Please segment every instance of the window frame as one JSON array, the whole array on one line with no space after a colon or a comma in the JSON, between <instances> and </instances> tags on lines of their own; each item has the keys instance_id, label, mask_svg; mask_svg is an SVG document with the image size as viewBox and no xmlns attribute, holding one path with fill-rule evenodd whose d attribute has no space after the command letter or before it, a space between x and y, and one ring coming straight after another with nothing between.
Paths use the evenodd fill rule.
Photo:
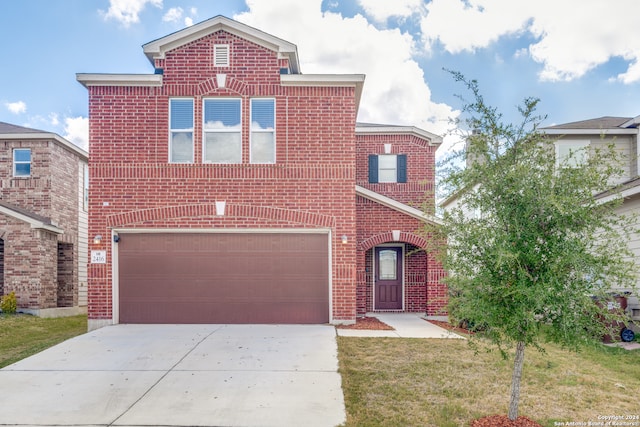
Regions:
<instances>
[{"instance_id":1,"label":"window frame","mask_svg":"<svg viewBox=\"0 0 640 427\"><path fill-rule=\"evenodd\" d=\"M195 112L195 100L191 97L173 97L169 99L169 112L168 116L169 122L169 147L168 157L169 163L176 164L191 164L195 163L195 151L194 134ZM172 128L172 119L173 101L191 101L191 113L192 119L190 128ZM175 161L173 158L173 153L174 133L191 133L191 157L190 161Z\"/></svg>"},{"instance_id":2,"label":"window frame","mask_svg":"<svg viewBox=\"0 0 640 427\"><path fill-rule=\"evenodd\" d=\"M398 183L398 158L397 154L378 154L378 183ZM393 180L381 180L381 171L394 171L394 176ZM381 158L385 158L389 159L393 158L393 168L385 167L384 169L382 166Z\"/></svg>"},{"instance_id":3,"label":"window frame","mask_svg":"<svg viewBox=\"0 0 640 427\"><path fill-rule=\"evenodd\" d=\"M555 141L555 152L556 168L578 168L584 165L589 160L589 153L591 145L591 141L582 139L578 140L561 140ZM571 152L572 158L571 162L566 162ZM566 150L566 152L561 154L562 149ZM582 150L582 154L578 153Z\"/></svg>"},{"instance_id":4,"label":"window frame","mask_svg":"<svg viewBox=\"0 0 640 427\"><path fill-rule=\"evenodd\" d=\"M243 162L242 156L243 150L243 134L242 130L243 126L243 113L242 111L243 107L242 98L238 97L210 97L202 99L202 115L201 119L202 127L202 164L218 164L222 165L227 164L242 164ZM231 101L229 100L237 101L239 106L239 119L237 132L232 132L228 129L223 128L221 129L206 129L205 123L206 115L206 103L208 102ZM236 162L216 162L207 160L207 150L206 146L208 133L238 133L240 142L239 147L239 160Z\"/></svg>"},{"instance_id":5,"label":"window frame","mask_svg":"<svg viewBox=\"0 0 640 427\"><path fill-rule=\"evenodd\" d=\"M27 178L31 177L33 156L32 157L32 152L31 148L14 148L12 153L13 167L12 165L13 173L13 177L20 178ZM29 172L26 174L19 174L17 170L17 165L23 165L28 163L29 167ZM19 160L15 159L18 152L29 152L29 161Z\"/></svg>"},{"instance_id":6,"label":"window frame","mask_svg":"<svg viewBox=\"0 0 640 427\"><path fill-rule=\"evenodd\" d=\"M249 160L250 164L275 164L277 161L277 150L276 127L276 99L272 97L266 97L262 98L250 98L249 127ZM272 161L266 162L258 162L253 160L253 140L254 134L273 134L273 154ZM254 101L272 101L273 109L273 118L272 129L254 129L253 125L254 121L253 119Z\"/></svg>"}]
</instances>

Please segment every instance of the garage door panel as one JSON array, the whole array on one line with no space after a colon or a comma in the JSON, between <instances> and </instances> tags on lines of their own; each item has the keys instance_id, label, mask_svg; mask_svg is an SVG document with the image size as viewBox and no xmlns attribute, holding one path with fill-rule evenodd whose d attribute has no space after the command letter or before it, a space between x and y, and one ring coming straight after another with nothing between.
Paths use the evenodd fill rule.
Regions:
<instances>
[{"instance_id":1,"label":"garage door panel","mask_svg":"<svg viewBox=\"0 0 640 427\"><path fill-rule=\"evenodd\" d=\"M130 234L122 234L119 246L119 306L121 323L323 323L329 320L329 278L328 235L317 233L219 233L204 234L190 233Z\"/></svg>"}]
</instances>

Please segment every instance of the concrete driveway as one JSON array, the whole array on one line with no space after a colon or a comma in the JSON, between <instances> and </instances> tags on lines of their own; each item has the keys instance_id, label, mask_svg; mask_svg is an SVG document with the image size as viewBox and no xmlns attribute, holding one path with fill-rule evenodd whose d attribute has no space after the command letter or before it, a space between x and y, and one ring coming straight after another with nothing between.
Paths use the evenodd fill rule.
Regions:
<instances>
[{"instance_id":1,"label":"concrete driveway","mask_svg":"<svg viewBox=\"0 0 640 427\"><path fill-rule=\"evenodd\" d=\"M0 425L125 426L333 426L343 423L346 417L340 377L338 373L336 334L333 326L317 325L114 325L75 338L0 370Z\"/></svg>"}]
</instances>

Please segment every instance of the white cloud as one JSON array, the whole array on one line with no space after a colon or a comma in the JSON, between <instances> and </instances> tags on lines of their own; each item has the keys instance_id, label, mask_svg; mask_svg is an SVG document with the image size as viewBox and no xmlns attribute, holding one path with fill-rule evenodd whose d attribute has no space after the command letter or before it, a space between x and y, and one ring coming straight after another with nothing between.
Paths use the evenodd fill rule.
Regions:
<instances>
[{"instance_id":1,"label":"white cloud","mask_svg":"<svg viewBox=\"0 0 640 427\"><path fill-rule=\"evenodd\" d=\"M446 51L455 54L464 51L474 51L480 48L485 48L502 36L517 33L523 30L529 18L526 9L521 2L509 0L433 0L426 7L426 14L423 18L421 24L422 35L428 47L439 41Z\"/></svg>"},{"instance_id":2,"label":"white cloud","mask_svg":"<svg viewBox=\"0 0 640 427\"><path fill-rule=\"evenodd\" d=\"M173 7L175 8L170 8L165 14L162 19L165 22L177 22L182 19L183 13L183 9L180 7Z\"/></svg>"},{"instance_id":3,"label":"white cloud","mask_svg":"<svg viewBox=\"0 0 640 427\"><path fill-rule=\"evenodd\" d=\"M89 129L89 123L88 118L80 116L78 117L66 117L64 121L65 121L64 133L63 137L81 148L88 151Z\"/></svg>"},{"instance_id":4,"label":"white cloud","mask_svg":"<svg viewBox=\"0 0 640 427\"><path fill-rule=\"evenodd\" d=\"M9 102L5 103L6 108L12 113L15 114L21 114L26 112L27 110L27 106L25 102L21 101L16 101L18 102Z\"/></svg>"},{"instance_id":5,"label":"white cloud","mask_svg":"<svg viewBox=\"0 0 640 427\"><path fill-rule=\"evenodd\" d=\"M634 14L629 12L637 7L637 0L618 0L613 8L610 2L595 0L538 0L534 2L522 2L510 0L432 0L425 9L426 14L422 17L421 27L425 51L430 51L437 42L448 52L454 54L466 51L470 52L487 47L502 37L519 36L526 33L536 39L528 48L528 56L543 66L539 76L542 81L569 81L581 77L591 70L615 57L620 57L630 62L627 71L616 76L618 80L627 83L640 81L640 27ZM516 57L524 56L522 51L517 51Z\"/></svg>"},{"instance_id":6,"label":"white cloud","mask_svg":"<svg viewBox=\"0 0 640 427\"><path fill-rule=\"evenodd\" d=\"M188 27L193 25L193 18L189 17L185 17L184 22L185 26Z\"/></svg>"},{"instance_id":7,"label":"white cloud","mask_svg":"<svg viewBox=\"0 0 640 427\"><path fill-rule=\"evenodd\" d=\"M368 16L378 22L384 22L391 17L406 17L410 16L423 8L424 0L396 0L392 1L386 0L358 0L358 2Z\"/></svg>"},{"instance_id":8,"label":"white cloud","mask_svg":"<svg viewBox=\"0 0 640 427\"><path fill-rule=\"evenodd\" d=\"M114 19L120 22L126 27L139 22L139 15L148 4L159 8L163 8L163 0L110 0L110 6L107 12L101 11L105 20Z\"/></svg>"},{"instance_id":9,"label":"white cloud","mask_svg":"<svg viewBox=\"0 0 640 427\"><path fill-rule=\"evenodd\" d=\"M447 105L431 101L431 92L425 81L423 70L412 57L414 50L413 36L395 29L378 30L360 15L348 19L339 14L321 11L321 0L308 1L290 0L272 0L268 2L257 0L247 0L248 12L237 15L235 19L296 44L298 48L302 72L308 74L318 73L337 74L366 74L358 121L388 124L415 125L434 133L441 134L446 130L449 118L458 114ZM296 25L292 24L290 16L296 16Z\"/></svg>"}]
</instances>

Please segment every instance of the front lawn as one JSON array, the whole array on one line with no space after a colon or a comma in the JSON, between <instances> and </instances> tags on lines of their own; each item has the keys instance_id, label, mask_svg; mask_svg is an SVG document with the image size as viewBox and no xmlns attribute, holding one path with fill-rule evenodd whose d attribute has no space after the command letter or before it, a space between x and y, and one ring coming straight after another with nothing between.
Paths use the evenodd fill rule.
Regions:
<instances>
[{"instance_id":1,"label":"front lawn","mask_svg":"<svg viewBox=\"0 0 640 427\"><path fill-rule=\"evenodd\" d=\"M78 316L46 319L28 315L0 315L0 369L70 338L87 332L87 315Z\"/></svg>"},{"instance_id":2,"label":"front lawn","mask_svg":"<svg viewBox=\"0 0 640 427\"><path fill-rule=\"evenodd\" d=\"M508 410L512 364L512 359L504 361L497 351L475 353L464 340L338 337L339 359L347 412L347 426L422 426L451 427L468 426L473 419L492 414L506 414ZM598 345L575 353L548 344L544 355L533 349L526 349L519 413L547 426L569 425L576 423L600 422L599 416L640 416L640 350L630 351Z\"/></svg>"}]
</instances>

